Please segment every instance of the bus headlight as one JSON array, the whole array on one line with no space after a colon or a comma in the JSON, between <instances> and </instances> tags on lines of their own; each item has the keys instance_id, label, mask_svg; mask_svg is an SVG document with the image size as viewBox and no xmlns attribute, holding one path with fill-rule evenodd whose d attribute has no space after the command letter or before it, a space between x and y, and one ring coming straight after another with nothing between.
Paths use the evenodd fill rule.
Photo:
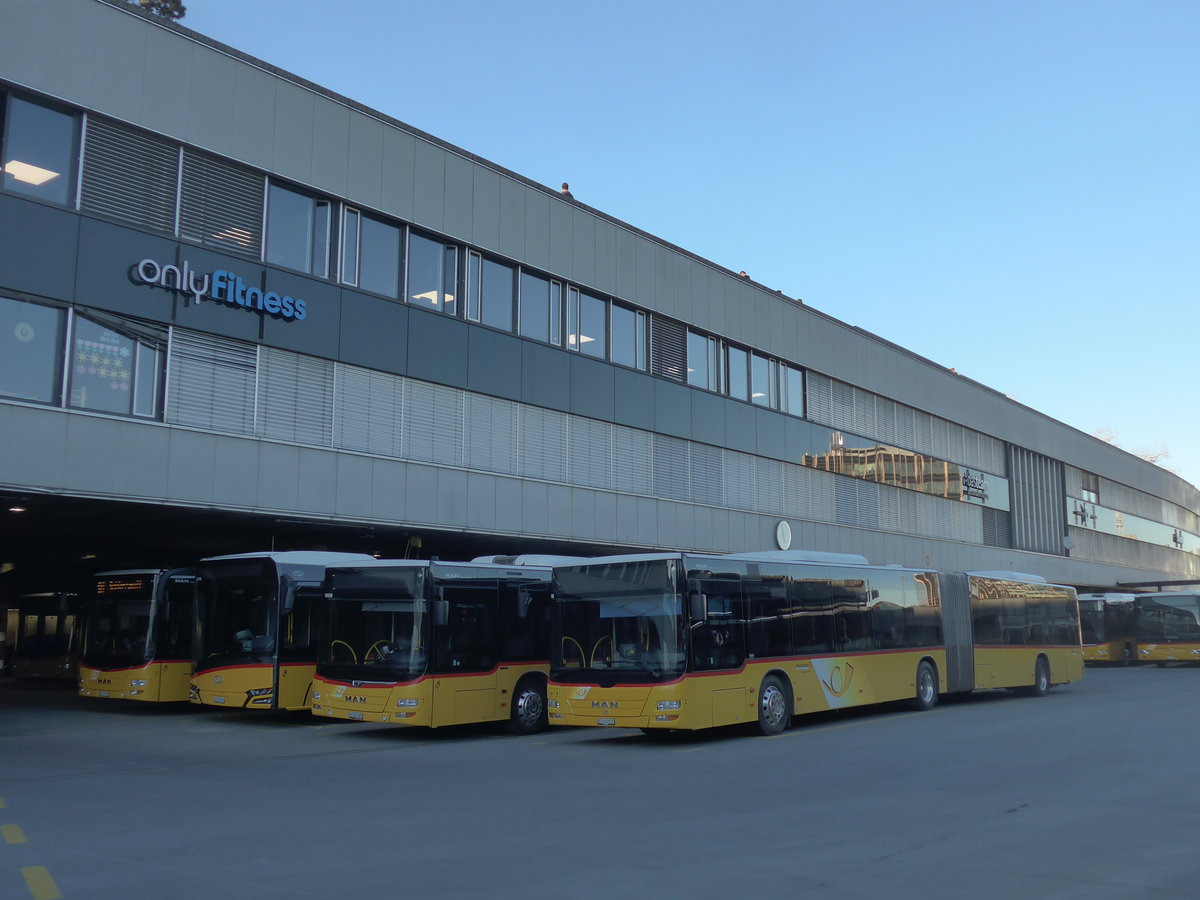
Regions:
<instances>
[{"instance_id":1,"label":"bus headlight","mask_svg":"<svg viewBox=\"0 0 1200 900\"><path fill-rule=\"evenodd\" d=\"M419 702L417 698L403 698L396 701L396 706L402 708L408 708L417 707Z\"/></svg>"},{"instance_id":2,"label":"bus headlight","mask_svg":"<svg viewBox=\"0 0 1200 900\"><path fill-rule=\"evenodd\" d=\"M552 709L556 709L560 708L560 702L556 699L550 697L547 701L548 708Z\"/></svg>"},{"instance_id":3,"label":"bus headlight","mask_svg":"<svg viewBox=\"0 0 1200 900\"><path fill-rule=\"evenodd\" d=\"M143 679L139 680L134 680L130 682L132 687L147 687L147 681Z\"/></svg>"},{"instance_id":4,"label":"bus headlight","mask_svg":"<svg viewBox=\"0 0 1200 900\"><path fill-rule=\"evenodd\" d=\"M272 701L273 688L260 688L256 689L250 689L246 692L249 704L270 705Z\"/></svg>"},{"instance_id":5,"label":"bus headlight","mask_svg":"<svg viewBox=\"0 0 1200 900\"><path fill-rule=\"evenodd\" d=\"M321 700L321 694L318 692L313 691L315 692L312 693L312 700L317 701Z\"/></svg>"},{"instance_id":6,"label":"bus headlight","mask_svg":"<svg viewBox=\"0 0 1200 900\"><path fill-rule=\"evenodd\" d=\"M658 701L657 706L657 710L661 711L666 710L677 710L681 708L681 700L666 700L664 701Z\"/></svg>"}]
</instances>

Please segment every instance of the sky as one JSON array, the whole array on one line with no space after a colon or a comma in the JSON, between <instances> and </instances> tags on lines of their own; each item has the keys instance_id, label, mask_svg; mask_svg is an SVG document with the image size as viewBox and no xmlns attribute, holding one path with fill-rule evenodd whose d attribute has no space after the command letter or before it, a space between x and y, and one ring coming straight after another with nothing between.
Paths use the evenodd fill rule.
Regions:
<instances>
[{"instance_id":1,"label":"sky","mask_svg":"<svg viewBox=\"0 0 1200 900\"><path fill-rule=\"evenodd\" d=\"M1089 434L1103 434L1131 453L1165 453L1159 464L1200 485L1197 371L1200 294L1200 4L1190 0L817 0L717 2L710 0L512 0L502 3L474 0L186 0L185 25L550 187L568 181L577 200L891 341Z\"/></svg>"}]
</instances>

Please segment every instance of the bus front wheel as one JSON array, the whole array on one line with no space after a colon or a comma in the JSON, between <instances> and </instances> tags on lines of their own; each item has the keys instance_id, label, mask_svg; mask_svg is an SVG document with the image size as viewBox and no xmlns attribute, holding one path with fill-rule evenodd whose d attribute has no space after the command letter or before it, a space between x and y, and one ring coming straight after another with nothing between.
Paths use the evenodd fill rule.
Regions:
<instances>
[{"instance_id":1,"label":"bus front wheel","mask_svg":"<svg viewBox=\"0 0 1200 900\"><path fill-rule=\"evenodd\" d=\"M1050 672L1049 665L1045 657L1038 657L1035 667L1034 680L1032 685L1027 689L1027 693L1031 696L1045 696L1048 692L1050 688Z\"/></svg>"},{"instance_id":2,"label":"bus front wheel","mask_svg":"<svg viewBox=\"0 0 1200 900\"><path fill-rule=\"evenodd\" d=\"M758 727L763 736L773 736L782 733L790 723L790 702L786 687L777 676L771 675L764 679L760 689L758 705Z\"/></svg>"},{"instance_id":3,"label":"bus front wheel","mask_svg":"<svg viewBox=\"0 0 1200 900\"><path fill-rule=\"evenodd\" d=\"M916 692L914 702L915 708L920 711L928 711L935 706L938 698L937 681L936 673L932 664L927 660L923 660L919 665L916 675Z\"/></svg>"},{"instance_id":4,"label":"bus front wheel","mask_svg":"<svg viewBox=\"0 0 1200 900\"><path fill-rule=\"evenodd\" d=\"M536 679L528 678L517 685L512 698L509 726L510 733L522 735L537 733L548 727L547 716L547 707L544 684Z\"/></svg>"}]
</instances>

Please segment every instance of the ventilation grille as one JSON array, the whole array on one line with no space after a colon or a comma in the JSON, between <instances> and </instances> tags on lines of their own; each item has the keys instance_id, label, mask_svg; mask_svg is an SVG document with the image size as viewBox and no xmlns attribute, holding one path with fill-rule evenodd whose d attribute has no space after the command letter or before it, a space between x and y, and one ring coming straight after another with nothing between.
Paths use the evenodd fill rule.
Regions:
<instances>
[{"instance_id":1,"label":"ventilation grille","mask_svg":"<svg viewBox=\"0 0 1200 900\"><path fill-rule=\"evenodd\" d=\"M182 200L180 212L180 236L189 240L243 254L258 256L261 252L264 181L262 176L192 150L185 147L183 154Z\"/></svg>"},{"instance_id":2,"label":"ventilation grille","mask_svg":"<svg viewBox=\"0 0 1200 900\"><path fill-rule=\"evenodd\" d=\"M179 164L179 148L167 142L101 118L89 118L81 192L81 209L85 212L98 214L137 226L173 234L175 230L175 219Z\"/></svg>"},{"instance_id":3,"label":"ventilation grille","mask_svg":"<svg viewBox=\"0 0 1200 900\"><path fill-rule=\"evenodd\" d=\"M686 383L687 370L686 361L686 328L681 324L656 315L652 315L651 364L653 374Z\"/></svg>"}]
</instances>

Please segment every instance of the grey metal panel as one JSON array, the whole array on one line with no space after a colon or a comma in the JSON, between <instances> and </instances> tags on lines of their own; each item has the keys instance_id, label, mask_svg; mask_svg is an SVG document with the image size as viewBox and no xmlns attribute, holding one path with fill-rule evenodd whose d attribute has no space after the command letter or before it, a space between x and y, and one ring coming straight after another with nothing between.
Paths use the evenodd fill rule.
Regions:
<instances>
[{"instance_id":1,"label":"grey metal panel","mask_svg":"<svg viewBox=\"0 0 1200 900\"><path fill-rule=\"evenodd\" d=\"M313 112L312 157L312 167L311 184L338 197L346 197L348 189L349 138L350 132L350 110L343 105L327 98L316 96Z\"/></svg>"},{"instance_id":2,"label":"grey metal panel","mask_svg":"<svg viewBox=\"0 0 1200 900\"><path fill-rule=\"evenodd\" d=\"M812 441L812 428L810 424L802 420L784 415L783 420L784 444L784 459L794 464L802 464L804 454L811 451Z\"/></svg>"},{"instance_id":3,"label":"grey metal panel","mask_svg":"<svg viewBox=\"0 0 1200 900\"><path fill-rule=\"evenodd\" d=\"M388 521L400 521L408 517L410 508L407 493L409 468L418 469L423 476L425 467L416 466L393 460L375 459L372 463L371 504L372 516ZM431 482L427 477L424 481Z\"/></svg>"},{"instance_id":4,"label":"grey metal panel","mask_svg":"<svg viewBox=\"0 0 1200 900\"><path fill-rule=\"evenodd\" d=\"M170 444L168 458L168 478L165 499L203 504L212 503L214 498L214 484L217 461L217 436L183 429L172 429L170 433ZM222 466L226 465L222 458Z\"/></svg>"},{"instance_id":5,"label":"grey metal panel","mask_svg":"<svg viewBox=\"0 0 1200 900\"><path fill-rule=\"evenodd\" d=\"M411 522L430 524L438 522L438 468L414 463L409 465L405 485L403 506L406 518Z\"/></svg>"},{"instance_id":6,"label":"grey metal panel","mask_svg":"<svg viewBox=\"0 0 1200 900\"><path fill-rule=\"evenodd\" d=\"M145 60L141 83L141 124L157 132L180 138L188 133L188 105L180 100L188 95L192 77L193 43L180 41L177 35L158 28L142 29L145 39Z\"/></svg>"},{"instance_id":7,"label":"grey metal panel","mask_svg":"<svg viewBox=\"0 0 1200 900\"><path fill-rule=\"evenodd\" d=\"M193 44L191 51L192 77L188 85L188 125L183 137L187 142L220 154L230 154L233 149L235 97L238 64L227 56L212 49Z\"/></svg>"},{"instance_id":8,"label":"grey metal panel","mask_svg":"<svg viewBox=\"0 0 1200 900\"><path fill-rule=\"evenodd\" d=\"M741 549L733 547L730 540L730 518L728 510L720 508L712 508L710 520L710 540L712 549L718 552L730 552L735 549Z\"/></svg>"},{"instance_id":9,"label":"grey metal panel","mask_svg":"<svg viewBox=\"0 0 1200 900\"><path fill-rule=\"evenodd\" d=\"M616 269L616 252L617 228L613 223L600 219L594 219L594 254L595 260L594 285L598 290L608 293L616 293L617 276Z\"/></svg>"},{"instance_id":10,"label":"grey metal panel","mask_svg":"<svg viewBox=\"0 0 1200 900\"><path fill-rule=\"evenodd\" d=\"M650 310L669 313L668 298L659 297L656 292L656 272L659 254L657 243L639 235L635 237L635 276L636 280L633 294L629 298Z\"/></svg>"},{"instance_id":11,"label":"grey metal panel","mask_svg":"<svg viewBox=\"0 0 1200 900\"><path fill-rule=\"evenodd\" d=\"M0 403L0 443L0 484L61 489L66 475L68 414L58 410L24 407Z\"/></svg>"},{"instance_id":12,"label":"grey metal panel","mask_svg":"<svg viewBox=\"0 0 1200 900\"><path fill-rule=\"evenodd\" d=\"M466 527L474 529L492 530L496 528L497 512L497 483L498 479L494 476L471 472L467 477Z\"/></svg>"},{"instance_id":13,"label":"grey metal panel","mask_svg":"<svg viewBox=\"0 0 1200 900\"><path fill-rule=\"evenodd\" d=\"M615 293L625 299L635 300L637 296L638 274L637 269L638 247L638 237L626 229L618 227L615 231L615 270L616 274Z\"/></svg>"},{"instance_id":14,"label":"grey metal panel","mask_svg":"<svg viewBox=\"0 0 1200 900\"><path fill-rule=\"evenodd\" d=\"M213 470L212 502L231 508L244 508L256 505L256 499L260 494L260 465L259 442L241 438L218 436L214 444L214 459L220 459L220 465ZM295 466L292 466L291 491L295 490Z\"/></svg>"},{"instance_id":15,"label":"grey metal panel","mask_svg":"<svg viewBox=\"0 0 1200 900\"><path fill-rule=\"evenodd\" d=\"M0 288L24 291L56 299L70 299L74 294L79 235L80 217L72 213L6 195L0 195Z\"/></svg>"},{"instance_id":16,"label":"grey metal panel","mask_svg":"<svg viewBox=\"0 0 1200 900\"><path fill-rule=\"evenodd\" d=\"M527 198L530 193L523 184L505 176L500 176L500 233L497 248L500 253L515 259L526 259L526 233L528 229L527 214Z\"/></svg>"},{"instance_id":17,"label":"grey metal panel","mask_svg":"<svg viewBox=\"0 0 1200 900\"><path fill-rule=\"evenodd\" d=\"M570 411L576 414L608 422L613 421L615 412L615 382L616 368L612 365L575 354L570 354Z\"/></svg>"},{"instance_id":18,"label":"grey metal panel","mask_svg":"<svg viewBox=\"0 0 1200 900\"><path fill-rule=\"evenodd\" d=\"M567 354L559 350L529 341L522 341L522 383L521 400L532 405L566 412L570 410L570 360Z\"/></svg>"},{"instance_id":19,"label":"grey metal panel","mask_svg":"<svg viewBox=\"0 0 1200 900\"><path fill-rule=\"evenodd\" d=\"M489 168L476 164L472 164L472 200L470 233L475 244L484 249L502 253L501 244L501 176Z\"/></svg>"},{"instance_id":20,"label":"grey metal panel","mask_svg":"<svg viewBox=\"0 0 1200 900\"><path fill-rule=\"evenodd\" d=\"M677 316L681 313L690 315L690 308L688 304L680 304L674 288L675 267L673 263L674 252L655 244L654 249L655 260L654 265L654 294L657 299L659 309L668 314Z\"/></svg>"},{"instance_id":21,"label":"grey metal panel","mask_svg":"<svg viewBox=\"0 0 1200 900\"><path fill-rule=\"evenodd\" d=\"M376 461L368 457L364 457L349 453L337 453L336 458L336 473L334 479L335 492L334 513L341 516L346 516L367 518L373 516L373 472Z\"/></svg>"},{"instance_id":22,"label":"grey metal panel","mask_svg":"<svg viewBox=\"0 0 1200 900\"><path fill-rule=\"evenodd\" d=\"M639 544L638 529L638 517L639 513L637 498L626 494L617 494L616 499L616 539L620 542L626 544Z\"/></svg>"},{"instance_id":23,"label":"grey metal panel","mask_svg":"<svg viewBox=\"0 0 1200 900\"><path fill-rule=\"evenodd\" d=\"M412 309L409 316L408 351L408 372L412 377L445 385L465 388L467 381L467 334L469 327L466 323L437 313L427 313L421 310Z\"/></svg>"},{"instance_id":24,"label":"grey metal panel","mask_svg":"<svg viewBox=\"0 0 1200 900\"><path fill-rule=\"evenodd\" d=\"M437 500L436 513L436 521L441 524L457 527L464 527L466 523L467 499L467 472L439 467L436 471Z\"/></svg>"},{"instance_id":25,"label":"grey metal panel","mask_svg":"<svg viewBox=\"0 0 1200 900\"><path fill-rule=\"evenodd\" d=\"M261 320L257 313L216 301L195 302L175 295L175 324L188 328L248 340L257 340L261 334ZM233 272L248 285L263 286L264 270L261 265L233 258L193 245L181 245L181 258L188 261L192 270L206 274L216 269L225 269ZM160 289L140 285L146 296L146 309L152 309L168 295Z\"/></svg>"},{"instance_id":26,"label":"grey metal panel","mask_svg":"<svg viewBox=\"0 0 1200 900\"><path fill-rule=\"evenodd\" d=\"M271 171L285 178L292 179L302 184L311 184L313 179L313 157L316 97L312 92L286 81L277 80L275 84L275 109Z\"/></svg>"},{"instance_id":27,"label":"grey metal panel","mask_svg":"<svg viewBox=\"0 0 1200 900\"><path fill-rule=\"evenodd\" d=\"M680 504L676 508L675 531L669 542L669 546L680 549L688 550L697 548L696 539L696 506Z\"/></svg>"},{"instance_id":28,"label":"grey metal panel","mask_svg":"<svg viewBox=\"0 0 1200 900\"><path fill-rule=\"evenodd\" d=\"M692 436L694 440L720 447L726 446L726 405L733 402L716 394L700 390L694 389L689 391L690 397L690 409Z\"/></svg>"},{"instance_id":29,"label":"grey metal panel","mask_svg":"<svg viewBox=\"0 0 1200 900\"><path fill-rule=\"evenodd\" d=\"M654 546L664 548L679 548L677 522L678 510L682 508L682 504L663 500L659 500L656 505L657 525L657 535Z\"/></svg>"},{"instance_id":30,"label":"grey metal panel","mask_svg":"<svg viewBox=\"0 0 1200 900\"><path fill-rule=\"evenodd\" d=\"M181 302L173 292L133 281L131 275L134 266L142 259L151 258L162 264L177 264L179 243L85 217L78 219L79 233L78 281L73 292L79 302L100 308L165 322L172 321L175 304ZM193 267L204 265L189 254ZM202 274L212 270L198 269Z\"/></svg>"},{"instance_id":31,"label":"grey metal panel","mask_svg":"<svg viewBox=\"0 0 1200 900\"><path fill-rule=\"evenodd\" d=\"M354 111L349 113L347 144L348 169L346 187L346 197L353 203L380 210L383 203L383 179L384 125L379 121L360 112Z\"/></svg>"},{"instance_id":32,"label":"grey metal panel","mask_svg":"<svg viewBox=\"0 0 1200 900\"><path fill-rule=\"evenodd\" d=\"M700 506L693 506L692 522L693 536L691 542L682 549L714 549L715 545L713 537L712 512L711 508Z\"/></svg>"},{"instance_id":33,"label":"grey metal panel","mask_svg":"<svg viewBox=\"0 0 1200 900\"><path fill-rule=\"evenodd\" d=\"M171 430L157 425L128 420L119 422L118 436L120 452L112 454L116 459L114 469L114 488L119 495L158 500L166 495L168 482L169 453L171 442Z\"/></svg>"},{"instance_id":34,"label":"grey metal panel","mask_svg":"<svg viewBox=\"0 0 1200 900\"><path fill-rule=\"evenodd\" d=\"M668 253L665 258L670 268L670 279L667 287L672 293L672 308L676 310L689 310L689 315L702 310L707 316L707 296L697 297L692 283L697 267L693 261L686 257L676 253Z\"/></svg>"},{"instance_id":35,"label":"grey metal panel","mask_svg":"<svg viewBox=\"0 0 1200 900\"><path fill-rule=\"evenodd\" d=\"M496 492L494 501L495 525L500 532L513 533L522 531L523 514L523 497L522 482L515 478L497 477L495 481Z\"/></svg>"},{"instance_id":36,"label":"grey metal panel","mask_svg":"<svg viewBox=\"0 0 1200 900\"><path fill-rule=\"evenodd\" d=\"M572 535L572 489L566 485L549 484L546 497L547 523L548 535Z\"/></svg>"},{"instance_id":37,"label":"grey metal panel","mask_svg":"<svg viewBox=\"0 0 1200 900\"><path fill-rule=\"evenodd\" d=\"M332 451L302 448L299 454L298 489L297 508L302 511L332 515L337 511L338 503L337 489L339 469L338 462L339 454Z\"/></svg>"},{"instance_id":38,"label":"grey metal panel","mask_svg":"<svg viewBox=\"0 0 1200 900\"><path fill-rule=\"evenodd\" d=\"M638 497L636 501L636 530L633 536L622 536L626 540L633 539L639 544L648 548L660 546L658 515L658 501L650 498Z\"/></svg>"},{"instance_id":39,"label":"grey metal panel","mask_svg":"<svg viewBox=\"0 0 1200 900\"><path fill-rule=\"evenodd\" d=\"M549 271L553 274L564 275L563 270L553 271L551 264L551 199L546 195L527 186L522 186L524 198L523 245L523 261L534 267Z\"/></svg>"},{"instance_id":40,"label":"grey metal panel","mask_svg":"<svg viewBox=\"0 0 1200 900\"><path fill-rule=\"evenodd\" d=\"M5 77L38 89L54 93L66 93L54 90L61 84L56 72L58 61L57 54L48 52L46 31L57 32L59 27L47 15L44 3L28 0L18 3L6 3L4 11L4 27L0 29L0 59L4 62ZM80 39L78 18L73 14L62 18L75 25L70 34L64 34L58 50L69 48L76 49L93 46L92 55L94 59L94 45ZM85 64L87 79L76 77L71 80L76 84L90 85L92 62L89 58ZM65 53L64 62L69 66L73 62L77 67L85 62ZM49 64L53 55L55 65Z\"/></svg>"},{"instance_id":41,"label":"grey metal panel","mask_svg":"<svg viewBox=\"0 0 1200 900\"><path fill-rule=\"evenodd\" d=\"M413 221L439 231L443 230L445 215L445 192L447 151L424 140L417 139L415 148Z\"/></svg>"},{"instance_id":42,"label":"grey metal panel","mask_svg":"<svg viewBox=\"0 0 1200 900\"><path fill-rule=\"evenodd\" d=\"M334 284L270 267L266 269L264 286L279 294L305 299L307 318L288 321L268 315L262 315L262 335L265 342L271 345L329 359L337 358L340 342L340 306L342 291Z\"/></svg>"},{"instance_id":43,"label":"grey metal panel","mask_svg":"<svg viewBox=\"0 0 1200 900\"><path fill-rule=\"evenodd\" d=\"M548 202L549 241L546 267L553 273L587 285L586 280L575 274L573 257L573 229L575 222L575 209L566 202L551 198Z\"/></svg>"},{"instance_id":44,"label":"grey metal panel","mask_svg":"<svg viewBox=\"0 0 1200 900\"><path fill-rule=\"evenodd\" d=\"M273 168L276 136L276 115L264 115L264 110L274 110L278 80L261 71L248 65L237 65L235 75L232 156L242 162L268 171ZM311 133L304 140L310 140Z\"/></svg>"},{"instance_id":45,"label":"grey metal panel","mask_svg":"<svg viewBox=\"0 0 1200 900\"><path fill-rule=\"evenodd\" d=\"M407 369L407 339L409 308L403 305L343 288L340 302L339 347L339 360L352 364L391 373L404 374Z\"/></svg>"},{"instance_id":46,"label":"grey metal panel","mask_svg":"<svg viewBox=\"0 0 1200 900\"><path fill-rule=\"evenodd\" d=\"M549 487L545 482L521 481L522 503L521 502L522 517L521 530L526 533L539 535L548 534L549 513L548 506Z\"/></svg>"},{"instance_id":47,"label":"grey metal panel","mask_svg":"<svg viewBox=\"0 0 1200 900\"><path fill-rule=\"evenodd\" d=\"M300 482L300 462L301 448L267 442L257 442L257 491L239 498L243 504L247 496L256 497L257 506L265 509L288 510L299 510ZM217 472L219 490L225 469L220 468Z\"/></svg>"},{"instance_id":48,"label":"grey metal panel","mask_svg":"<svg viewBox=\"0 0 1200 900\"><path fill-rule=\"evenodd\" d=\"M145 77L145 58L148 28L135 18L125 15L94 16L92 39L98 49L92 72L91 98L94 107L112 116L136 123L142 122L142 91L129 89L134 85L140 85Z\"/></svg>"},{"instance_id":49,"label":"grey metal panel","mask_svg":"<svg viewBox=\"0 0 1200 900\"><path fill-rule=\"evenodd\" d=\"M466 386L469 390L513 400L521 399L522 350L524 342L517 337L482 328L469 328L467 335L467 379Z\"/></svg>"},{"instance_id":50,"label":"grey metal panel","mask_svg":"<svg viewBox=\"0 0 1200 900\"><path fill-rule=\"evenodd\" d=\"M597 491L594 496L595 512L594 528L596 541L614 541L618 540L617 527L617 495L609 492Z\"/></svg>"},{"instance_id":51,"label":"grey metal panel","mask_svg":"<svg viewBox=\"0 0 1200 900\"><path fill-rule=\"evenodd\" d=\"M407 220L412 220L415 198L415 166L417 138L392 126L385 126L383 130L382 188L381 210Z\"/></svg>"},{"instance_id":52,"label":"grey metal panel","mask_svg":"<svg viewBox=\"0 0 1200 900\"><path fill-rule=\"evenodd\" d=\"M445 158L445 187L443 232L464 241L473 242L473 175L474 163L454 154L447 154Z\"/></svg>"},{"instance_id":53,"label":"grey metal panel","mask_svg":"<svg viewBox=\"0 0 1200 900\"><path fill-rule=\"evenodd\" d=\"M653 380L655 409L653 431L663 434L671 435L686 439L692 439L690 389L683 385L676 384L657 379Z\"/></svg>"},{"instance_id":54,"label":"grey metal panel","mask_svg":"<svg viewBox=\"0 0 1200 900\"><path fill-rule=\"evenodd\" d=\"M596 218L590 213L568 206L571 214L570 235L572 243L571 265L569 270L571 278L582 284L592 286L596 285L597 256L596 251Z\"/></svg>"},{"instance_id":55,"label":"grey metal panel","mask_svg":"<svg viewBox=\"0 0 1200 900\"><path fill-rule=\"evenodd\" d=\"M654 430L655 421L655 390L656 380L647 375L618 367L614 371L615 402L613 422L648 431Z\"/></svg>"},{"instance_id":56,"label":"grey metal panel","mask_svg":"<svg viewBox=\"0 0 1200 900\"><path fill-rule=\"evenodd\" d=\"M725 447L749 453L755 453L757 448L757 432L756 411L754 407L746 403L737 401L729 401L725 407L726 435Z\"/></svg>"},{"instance_id":57,"label":"grey metal panel","mask_svg":"<svg viewBox=\"0 0 1200 900\"><path fill-rule=\"evenodd\" d=\"M570 533L573 538L591 540L596 538L595 492L591 490L582 488L573 488L571 492L571 526Z\"/></svg>"},{"instance_id":58,"label":"grey metal panel","mask_svg":"<svg viewBox=\"0 0 1200 900\"><path fill-rule=\"evenodd\" d=\"M757 443L756 450L757 455L780 460L785 459L786 451L784 416L771 410L759 408L755 410Z\"/></svg>"}]
</instances>

